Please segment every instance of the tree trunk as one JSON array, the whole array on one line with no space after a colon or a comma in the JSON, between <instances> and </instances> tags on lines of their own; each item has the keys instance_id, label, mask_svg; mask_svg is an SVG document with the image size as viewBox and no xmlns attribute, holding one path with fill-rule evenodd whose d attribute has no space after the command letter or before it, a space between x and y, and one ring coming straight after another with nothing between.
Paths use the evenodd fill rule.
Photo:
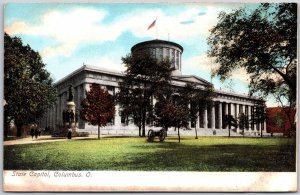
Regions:
<instances>
[{"instance_id":1,"label":"tree trunk","mask_svg":"<svg viewBox=\"0 0 300 195\"><path fill-rule=\"evenodd\" d=\"M262 128L260 126L261 132L261 137L263 137L262 130Z\"/></svg>"},{"instance_id":2,"label":"tree trunk","mask_svg":"<svg viewBox=\"0 0 300 195\"><path fill-rule=\"evenodd\" d=\"M198 139L197 132L197 130L195 126L195 131L196 135L195 139Z\"/></svg>"},{"instance_id":3,"label":"tree trunk","mask_svg":"<svg viewBox=\"0 0 300 195\"><path fill-rule=\"evenodd\" d=\"M286 114L290 124L289 132L288 133L288 137L291 137L291 132L292 134L291 130L292 131L294 125L291 119L291 115L290 117L291 112L292 108L291 110L291 104L287 113L283 107L283 109L285 113Z\"/></svg>"},{"instance_id":4,"label":"tree trunk","mask_svg":"<svg viewBox=\"0 0 300 195\"><path fill-rule=\"evenodd\" d=\"M168 136L168 132L167 134L168 130L168 127L165 126L165 129L166 137Z\"/></svg>"},{"instance_id":5,"label":"tree trunk","mask_svg":"<svg viewBox=\"0 0 300 195\"><path fill-rule=\"evenodd\" d=\"M179 127L177 127L178 129L178 140L180 144L180 132Z\"/></svg>"},{"instance_id":6,"label":"tree trunk","mask_svg":"<svg viewBox=\"0 0 300 195\"><path fill-rule=\"evenodd\" d=\"M146 117L146 110L144 107L143 111L142 115L143 113L142 120L142 137L145 137L145 131Z\"/></svg>"},{"instance_id":7,"label":"tree trunk","mask_svg":"<svg viewBox=\"0 0 300 195\"><path fill-rule=\"evenodd\" d=\"M139 137L141 137L141 125L138 125L139 131Z\"/></svg>"},{"instance_id":8,"label":"tree trunk","mask_svg":"<svg viewBox=\"0 0 300 195\"><path fill-rule=\"evenodd\" d=\"M17 137L21 137L22 135L22 126L24 126L20 124L16 124L17 132Z\"/></svg>"},{"instance_id":9,"label":"tree trunk","mask_svg":"<svg viewBox=\"0 0 300 195\"><path fill-rule=\"evenodd\" d=\"M100 126L98 124L98 139L100 139Z\"/></svg>"}]
</instances>

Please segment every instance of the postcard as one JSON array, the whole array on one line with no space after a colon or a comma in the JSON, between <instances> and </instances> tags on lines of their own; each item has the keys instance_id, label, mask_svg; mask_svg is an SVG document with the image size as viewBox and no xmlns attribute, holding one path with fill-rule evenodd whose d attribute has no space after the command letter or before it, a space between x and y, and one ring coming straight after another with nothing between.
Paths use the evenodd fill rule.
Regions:
<instances>
[{"instance_id":1,"label":"postcard","mask_svg":"<svg viewBox=\"0 0 300 195\"><path fill-rule=\"evenodd\" d=\"M3 186L5 192L294 192L298 190L297 182L297 132L298 128L297 79L298 64L297 47L297 3L225 2L123 2L31 2L8 2L3 3L4 68L3 147Z\"/></svg>"}]
</instances>

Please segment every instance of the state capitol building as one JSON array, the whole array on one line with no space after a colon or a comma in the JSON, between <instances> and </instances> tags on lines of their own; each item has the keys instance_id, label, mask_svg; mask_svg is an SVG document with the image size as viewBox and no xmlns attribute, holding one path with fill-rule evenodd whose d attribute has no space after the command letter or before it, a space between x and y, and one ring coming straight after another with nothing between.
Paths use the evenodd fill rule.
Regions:
<instances>
[{"instance_id":1,"label":"state capitol building","mask_svg":"<svg viewBox=\"0 0 300 195\"><path fill-rule=\"evenodd\" d=\"M67 103L69 86L73 85L74 101L77 110L81 110L80 103L85 97L86 93L92 83L100 84L110 93L114 95L119 91L119 83L123 79L124 73L107 69L86 65L83 66L56 82L54 85L57 89L58 95L55 105L47 112L40 124L42 128L48 127L53 131L63 124L63 111L66 107ZM250 118L253 115L255 103L258 99L254 97L226 92L220 90L214 89L216 94L213 100L213 106L210 106L203 110L199 110L199 117L195 123L190 123L189 127L194 130L181 132L186 135L195 133L194 128L196 128L200 135L227 135L229 131L223 126L224 120L224 115L231 114L234 118L238 118L239 114L243 113ZM182 75L182 67L183 65L181 56L184 50L182 46L173 42L161 40L152 40L138 43L131 48L132 53L146 50L150 51L152 55L158 59L169 59L172 63L173 72L172 73L172 86L182 87L189 83L194 83L200 88L212 86L211 83L195 75ZM105 127L101 127L101 134L109 134L138 135L138 127L130 123L128 124L119 111L119 106L116 105L115 119ZM246 135L259 136L261 129L265 133L266 123L252 124L244 131ZM97 134L97 127L89 124L78 117L77 131L86 131L90 134ZM241 135L241 129L232 127L232 135ZM149 124L146 130L156 128ZM173 133L172 128L168 132Z\"/></svg>"}]
</instances>

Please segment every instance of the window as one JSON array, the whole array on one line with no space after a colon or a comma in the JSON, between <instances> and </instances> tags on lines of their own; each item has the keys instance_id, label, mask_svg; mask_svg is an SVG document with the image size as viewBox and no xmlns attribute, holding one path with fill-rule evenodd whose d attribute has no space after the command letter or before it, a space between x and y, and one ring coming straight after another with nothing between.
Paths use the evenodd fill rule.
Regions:
<instances>
[{"instance_id":1,"label":"window","mask_svg":"<svg viewBox=\"0 0 300 195\"><path fill-rule=\"evenodd\" d=\"M156 49L155 48L151 48L151 53L152 57L156 58Z\"/></svg>"},{"instance_id":2,"label":"window","mask_svg":"<svg viewBox=\"0 0 300 195\"><path fill-rule=\"evenodd\" d=\"M179 51L176 51L176 55L175 64L175 68L178 69L179 65Z\"/></svg>"},{"instance_id":3,"label":"window","mask_svg":"<svg viewBox=\"0 0 300 195\"><path fill-rule=\"evenodd\" d=\"M169 48L166 48L166 59L169 60L170 60L170 53Z\"/></svg>"},{"instance_id":4,"label":"window","mask_svg":"<svg viewBox=\"0 0 300 195\"><path fill-rule=\"evenodd\" d=\"M163 48L159 48L158 51L158 58L159 60L163 60Z\"/></svg>"},{"instance_id":5,"label":"window","mask_svg":"<svg viewBox=\"0 0 300 195\"><path fill-rule=\"evenodd\" d=\"M172 66L174 69L175 65L175 50L173 49L171 49L171 60Z\"/></svg>"}]
</instances>

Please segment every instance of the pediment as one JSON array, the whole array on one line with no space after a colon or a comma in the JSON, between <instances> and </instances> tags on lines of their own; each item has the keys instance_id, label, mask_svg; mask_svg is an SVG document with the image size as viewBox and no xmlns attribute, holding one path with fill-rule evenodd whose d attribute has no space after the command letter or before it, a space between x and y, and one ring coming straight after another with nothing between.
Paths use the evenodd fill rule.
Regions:
<instances>
[{"instance_id":1,"label":"pediment","mask_svg":"<svg viewBox=\"0 0 300 195\"><path fill-rule=\"evenodd\" d=\"M187 82L190 82L195 83L199 85L211 85L211 83L199 77L192 75L189 75L185 76L175 76L172 78L179 80Z\"/></svg>"}]
</instances>

